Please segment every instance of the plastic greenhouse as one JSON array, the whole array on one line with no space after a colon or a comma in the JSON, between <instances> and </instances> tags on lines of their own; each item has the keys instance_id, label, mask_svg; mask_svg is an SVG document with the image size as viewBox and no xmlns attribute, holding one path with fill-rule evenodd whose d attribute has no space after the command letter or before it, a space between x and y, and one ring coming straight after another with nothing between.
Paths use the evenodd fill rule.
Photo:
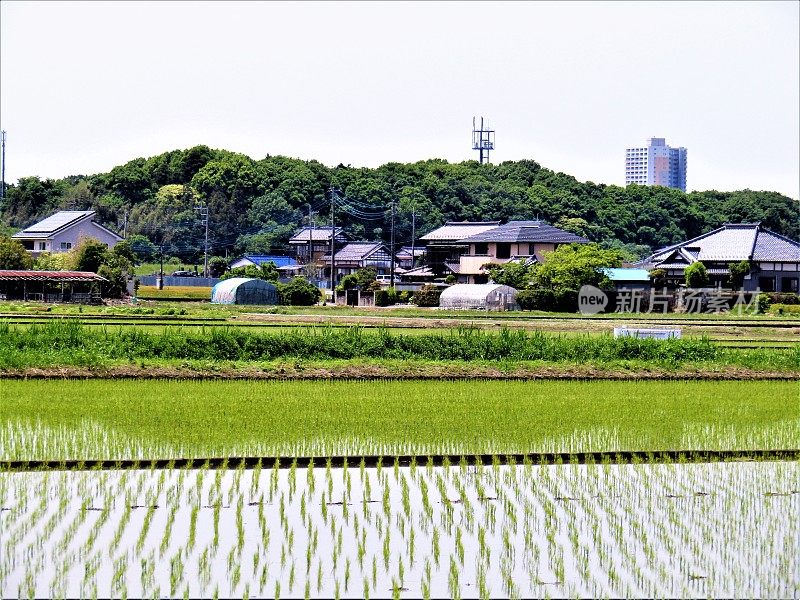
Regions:
<instances>
[{"instance_id":1,"label":"plastic greenhouse","mask_svg":"<svg viewBox=\"0 0 800 600\"><path fill-rule=\"evenodd\" d=\"M509 286L497 284L458 284L449 287L442 292L439 303L441 308L462 309L509 310L517 309L516 298L517 290Z\"/></svg>"},{"instance_id":2,"label":"plastic greenhouse","mask_svg":"<svg viewBox=\"0 0 800 600\"><path fill-rule=\"evenodd\" d=\"M211 303L228 304L271 305L275 305L279 303L277 288L274 284L260 279L250 278L232 278L218 282L212 289L211 296Z\"/></svg>"}]
</instances>

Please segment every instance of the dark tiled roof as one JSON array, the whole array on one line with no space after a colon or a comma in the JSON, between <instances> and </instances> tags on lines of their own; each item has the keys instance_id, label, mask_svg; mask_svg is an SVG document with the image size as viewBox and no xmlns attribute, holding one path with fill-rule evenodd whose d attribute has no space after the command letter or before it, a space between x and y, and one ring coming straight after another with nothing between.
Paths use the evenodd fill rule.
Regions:
<instances>
[{"instance_id":1,"label":"dark tiled roof","mask_svg":"<svg viewBox=\"0 0 800 600\"><path fill-rule=\"evenodd\" d=\"M546 243L588 243L587 239L540 221L511 221L506 224L460 240L464 243L489 242L523 242Z\"/></svg>"},{"instance_id":2,"label":"dark tiled roof","mask_svg":"<svg viewBox=\"0 0 800 600\"><path fill-rule=\"evenodd\" d=\"M341 250L337 251L335 257L337 261L359 261L371 254L382 249L387 251L381 242L352 242L344 246ZM330 257L328 254L325 260L330 261Z\"/></svg>"},{"instance_id":3,"label":"dark tiled roof","mask_svg":"<svg viewBox=\"0 0 800 600\"><path fill-rule=\"evenodd\" d=\"M308 227L302 228L293 235L289 243L292 244L308 243L310 235L313 235L313 241L330 241L331 235L331 227L328 226L313 227L313 234L311 234L312 228ZM341 240L345 239L344 233L340 227L336 227L336 239Z\"/></svg>"},{"instance_id":4,"label":"dark tiled roof","mask_svg":"<svg viewBox=\"0 0 800 600\"><path fill-rule=\"evenodd\" d=\"M786 262L800 262L800 243L765 229L758 223L742 223L740 224L727 224L690 240L661 249L645 259L640 264L660 268L681 268L686 265L677 265L671 261L677 251L690 262L698 261L735 262L744 260Z\"/></svg>"}]
</instances>

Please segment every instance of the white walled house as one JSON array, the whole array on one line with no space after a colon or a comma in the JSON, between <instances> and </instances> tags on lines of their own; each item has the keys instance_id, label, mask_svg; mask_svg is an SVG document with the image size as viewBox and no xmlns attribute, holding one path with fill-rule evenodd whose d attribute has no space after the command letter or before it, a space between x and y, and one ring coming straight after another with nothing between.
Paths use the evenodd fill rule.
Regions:
<instances>
[{"instance_id":1,"label":"white walled house","mask_svg":"<svg viewBox=\"0 0 800 600\"><path fill-rule=\"evenodd\" d=\"M44 252L55 253L67 252L74 248L81 238L93 238L105 244L110 248L123 241L122 237L94 221L95 211L60 211L13 235L12 238L22 243L25 248L35 257Z\"/></svg>"}]
</instances>

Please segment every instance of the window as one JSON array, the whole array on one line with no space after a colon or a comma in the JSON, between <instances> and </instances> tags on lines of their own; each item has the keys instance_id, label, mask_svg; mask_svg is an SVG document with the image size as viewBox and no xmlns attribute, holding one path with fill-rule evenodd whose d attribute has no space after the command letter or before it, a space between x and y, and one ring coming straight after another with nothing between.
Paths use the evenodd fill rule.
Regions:
<instances>
[{"instance_id":1,"label":"window","mask_svg":"<svg viewBox=\"0 0 800 600\"><path fill-rule=\"evenodd\" d=\"M510 258L510 249L511 243L496 243L496 258L501 259L506 259Z\"/></svg>"},{"instance_id":2,"label":"window","mask_svg":"<svg viewBox=\"0 0 800 600\"><path fill-rule=\"evenodd\" d=\"M37 243L37 250L42 251L46 250L46 242L42 241L41 241Z\"/></svg>"},{"instance_id":3,"label":"window","mask_svg":"<svg viewBox=\"0 0 800 600\"><path fill-rule=\"evenodd\" d=\"M73 247L72 246L71 242L61 242L60 245L60 249L63 250L69 250Z\"/></svg>"},{"instance_id":4,"label":"window","mask_svg":"<svg viewBox=\"0 0 800 600\"><path fill-rule=\"evenodd\" d=\"M488 253L488 244L486 243L478 243L474 244L474 254L477 255L487 255Z\"/></svg>"}]
</instances>

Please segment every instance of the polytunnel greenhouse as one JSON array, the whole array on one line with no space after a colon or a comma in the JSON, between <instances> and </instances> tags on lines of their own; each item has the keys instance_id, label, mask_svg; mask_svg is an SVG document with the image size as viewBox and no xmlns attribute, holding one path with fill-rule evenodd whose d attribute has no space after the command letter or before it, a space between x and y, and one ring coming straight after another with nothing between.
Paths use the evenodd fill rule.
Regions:
<instances>
[{"instance_id":1,"label":"polytunnel greenhouse","mask_svg":"<svg viewBox=\"0 0 800 600\"><path fill-rule=\"evenodd\" d=\"M512 310L517 308L516 299L517 290L509 286L497 284L458 284L449 287L442 292L439 303L441 308L460 309Z\"/></svg>"},{"instance_id":2,"label":"polytunnel greenhouse","mask_svg":"<svg viewBox=\"0 0 800 600\"><path fill-rule=\"evenodd\" d=\"M232 278L218 282L212 289L211 296L211 303L226 304L267 305L275 305L279 303L277 288L274 284L260 279L250 278Z\"/></svg>"}]
</instances>

